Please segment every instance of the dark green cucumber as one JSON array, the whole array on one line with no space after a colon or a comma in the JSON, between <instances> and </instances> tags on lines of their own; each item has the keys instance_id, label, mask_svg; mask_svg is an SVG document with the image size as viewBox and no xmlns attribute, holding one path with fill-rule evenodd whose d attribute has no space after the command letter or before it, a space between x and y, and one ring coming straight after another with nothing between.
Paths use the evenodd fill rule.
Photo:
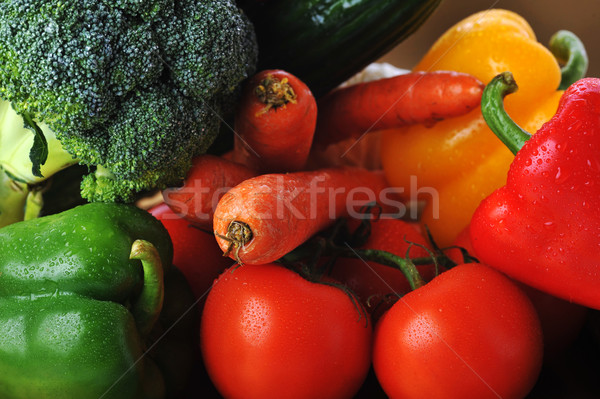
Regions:
<instances>
[{"instance_id":1,"label":"dark green cucumber","mask_svg":"<svg viewBox=\"0 0 600 399\"><path fill-rule=\"evenodd\" d=\"M248 0L238 2L254 23L259 45L259 70L277 68L286 70L294 74L306 83L318 98L385 54L411 34L426 20L442 0L272 0L268 1Z\"/></svg>"}]
</instances>

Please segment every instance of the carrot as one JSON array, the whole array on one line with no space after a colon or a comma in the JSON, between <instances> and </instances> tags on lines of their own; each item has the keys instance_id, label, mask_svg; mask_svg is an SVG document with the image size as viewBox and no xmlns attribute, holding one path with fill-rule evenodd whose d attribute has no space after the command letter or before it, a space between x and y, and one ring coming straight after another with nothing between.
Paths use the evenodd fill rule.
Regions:
<instances>
[{"instance_id":1,"label":"carrot","mask_svg":"<svg viewBox=\"0 0 600 399\"><path fill-rule=\"evenodd\" d=\"M254 264L268 263L277 260L318 232L332 224L337 218L359 210L364 204L378 200L387 184L381 171L368 171L364 169L347 167L345 168L332 168L283 174L265 174L246 180L226 193L219 202L215 210L213 225L217 241L224 253L241 263Z\"/></svg>"},{"instance_id":2,"label":"carrot","mask_svg":"<svg viewBox=\"0 0 600 399\"><path fill-rule=\"evenodd\" d=\"M162 193L164 201L171 209L181 217L205 227L211 226L215 207L221 197L231 188L243 181L257 175L255 170L218 156L205 154L194 158L192 166L187 175L182 186L164 189Z\"/></svg>"},{"instance_id":3,"label":"carrot","mask_svg":"<svg viewBox=\"0 0 600 399\"><path fill-rule=\"evenodd\" d=\"M294 75L282 70L265 70L256 74L245 83L235 116L234 160L252 167L263 173L297 171L304 167L309 154L316 124L317 112L316 101L308 87Z\"/></svg>"},{"instance_id":4,"label":"carrot","mask_svg":"<svg viewBox=\"0 0 600 399\"><path fill-rule=\"evenodd\" d=\"M479 105L484 86L480 81L468 74L449 71L438 71L434 72L415 72L353 85L337 89L322 97L318 103L319 112L314 140L316 146L323 147L350 138L358 138L367 132L415 124L431 124L443 119L465 114Z\"/></svg>"}]
</instances>

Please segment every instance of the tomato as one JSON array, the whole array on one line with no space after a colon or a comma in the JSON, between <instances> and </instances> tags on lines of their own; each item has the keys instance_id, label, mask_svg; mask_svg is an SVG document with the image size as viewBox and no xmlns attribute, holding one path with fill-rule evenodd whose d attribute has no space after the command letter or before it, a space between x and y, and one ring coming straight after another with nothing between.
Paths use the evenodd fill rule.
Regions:
<instances>
[{"instance_id":1,"label":"tomato","mask_svg":"<svg viewBox=\"0 0 600 399\"><path fill-rule=\"evenodd\" d=\"M183 272L197 299L201 300L205 298L213 282L223 270L232 265L232 261L228 258L222 256L222 252L211 232L198 228L172 211L165 203L161 203L148 211L161 221L168 231L173 242L174 252L173 263Z\"/></svg>"},{"instance_id":2,"label":"tomato","mask_svg":"<svg viewBox=\"0 0 600 399\"><path fill-rule=\"evenodd\" d=\"M405 295L381 318L375 329L373 356L374 369L384 391L392 398L472 398L483 399L488 398L519 399L525 397L533 387L541 370L543 349L541 326L535 310L526 295L512 282L502 274L489 267L478 264L463 264L444 272L422 287Z\"/></svg>"},{"instance_id":3,"label":"tomato","mask_svg":"<svg viewBox=\"0 0 600 399\"><path fill-rule=\"evenodd\" d=\"M533 304L538 314L542 327L544 343L544 361L552 361L556 359L568 349L574 343L583 327L588 314L588 308L562 299L536 289L527 285L511 279L516 284L520 287L529 298ZM466 249L471 256L477 257L472 246L469 233L468 225L456 238L453 245ZM463 256L456 250L452 250L452 253L447 253L455 262L459 263Z\"/></svg>"},{"instance_id":4,"label":"tomato","mask_svg":"<svg viewBox=\"0 0 600 399\"><path fill-rule=\"evenodd\" d=\"M295 272L275 264L235 266L224 272L215 283L207 298L201 322L201 349L206 368L214 384L223 396L229 398L352 398L366 378L371 361L372 328L370 322L359 311L345 292L334 286L308 281Z\"/></svg>"}]
</instances>

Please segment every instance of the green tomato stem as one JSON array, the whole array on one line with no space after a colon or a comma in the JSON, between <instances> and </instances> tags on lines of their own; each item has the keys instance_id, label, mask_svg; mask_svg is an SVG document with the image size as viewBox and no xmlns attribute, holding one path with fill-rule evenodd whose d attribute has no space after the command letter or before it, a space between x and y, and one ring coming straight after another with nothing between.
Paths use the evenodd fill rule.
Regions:
<instances>
[{"instance_id":1,"label":"green tomato stem","mask_svg":"<svg viewBox=\"0 0 600 399\"><path fill-rule=\"evenodd\" d=\"M159 316L162 309L164 296L164 289L163 270L160 256L154 245L147 241L139 239L133 242L131 249L130 259L136 259L141 261L144 276L143 279L144 283L141 293L133 305L131 310L141 335L146 336L150 333Z\"/></svg>"},{"instance_id":2,"label":"green tomato stem","mask_svg":"<svg viewBox=\"0 0 600 399\"><path fill-rule=\"evenodd\" d=\"M506 112L503 102L504 97L509 94L516 92L518 87L511 72L503 72L492 79L483 92L481 102L481 108L484 119L490 128L494 133L510 150L515 155L522 147L531 136L528 132L524 130L514 122Z\"/></svg>"},{"instance_id":3,"label":"green tomato stem","mask_svg":"<svg viewBox=\"0 0 600 399\"><path fill-rule=\"evenodd\" d=\"M386 251L370 249L354 249L348 246L348 248L342 255L361 259L365 261L371 261L388 266L393 267L401 271L407 279L412 291L421 287L425 284L425 283L414 263L407 259L402 258L392 253Z\"/></svg>"},{"instance_id":4,"label":"green tomato stem","mask_svg":"<svg viewBox=\"0 0 600 399\"><path fill-rule=\"evenodd\" d=\"M549 44L549 48L558 61L564 64L561 70L561 82L558 89L565 90L572 84L586 75L588 67L588 58L586 50L582 42L574 33L566 30L560 30L551 37Z\"/></svg>"}]
</instances>

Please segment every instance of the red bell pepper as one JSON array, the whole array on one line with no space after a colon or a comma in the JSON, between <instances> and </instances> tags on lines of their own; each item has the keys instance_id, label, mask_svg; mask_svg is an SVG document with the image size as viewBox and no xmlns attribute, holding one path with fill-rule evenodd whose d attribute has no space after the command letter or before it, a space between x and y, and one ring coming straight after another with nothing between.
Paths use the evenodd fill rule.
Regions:
<instances>
[{"instance_id":1,"label":"red bell pepper","mask_svg":"<svg viewBox=\"0 0 600 399\"><path fill-rule=\"evenodd\" d=\"M514 123L503 110L503 100L505 95L517 90L511 73L504 73L493 79L485 89L482 99L482 112L491 130L507 144L516 155L508 173L506 185L497 190L484 200L477 209L471 222L470 235L474 250L481 261L502 271L519 281L563 299L600 310L600 177L600 78L583 78L570 86L562 96L555 116L531 136Z\"/></svg>"}]
</instances>

